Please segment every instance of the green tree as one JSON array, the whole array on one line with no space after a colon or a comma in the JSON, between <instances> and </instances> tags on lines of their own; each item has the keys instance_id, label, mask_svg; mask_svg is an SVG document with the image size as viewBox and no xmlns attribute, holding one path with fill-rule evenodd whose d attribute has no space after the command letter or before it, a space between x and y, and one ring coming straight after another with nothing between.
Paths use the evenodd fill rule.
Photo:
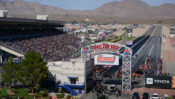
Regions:
<instances>
[{"instance_id":1,"label":"green tree","mask_svg":"<svg viewBox=\"0 0 175 99\"><path fill-rule=\"evenodd\" d=\"M34 88L38 86L35 86L41 82L41 80L42 80L46 78L48 74L48 67L46 66L47 64L47 62L43 61L42 57L40 56L41 55L33 51L28 52L27 54L25 54L24 58L21 63L20 66L20 70L18 75L19 79L19 81L23 83L29 87L31 88L33 94L34 90Z\"/></svg>"},{"instance_id":2,"label":"green tree","mask_svg":"<svg viewBox=\"0 0 175 99\"><path fill-rule=\"evenodd\" d=\"M5 84L9 86L11 86L13 83L15 85L17 81L17 75L16 77L18 70L18 65L17 64L13 62L13 58L9 58L6 64L4 64L2 68L3 70L2 75L2 79Z\"/></svg>"}]
</instances>

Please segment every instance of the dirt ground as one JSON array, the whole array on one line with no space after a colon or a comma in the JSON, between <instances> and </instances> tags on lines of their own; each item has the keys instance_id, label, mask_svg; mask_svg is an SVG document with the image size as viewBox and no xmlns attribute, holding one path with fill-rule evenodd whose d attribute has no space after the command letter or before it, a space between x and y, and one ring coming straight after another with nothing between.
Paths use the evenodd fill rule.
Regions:
<instances>
[{"instance_id":1,"label":"dirt ground","mask_svg":"<svg viewBox=\"0 0 175 99\"><path fill-rule=\"evenodd\" d=\"M171 38L169 38L165 41L163 43L163 60L167 62L175 62L175 37Z\"/></svg>"},{"instance_id":2,"label":"dirt ground","mask_svg":"<svg viewBox=\"0 0 175 99\"><path fill-rule=\"evenodd\" d=\"M142 25L134 29L133 30L132 36L137 37L141 36L142 35L147 31L150 26L151 25ZM124 33L124 30L120 29L122 30L117 31L113 33L114 35L119 36Z\"/></svg>"},{"instance_id":3,"label":"dirt ground","mask_svg":"<svg viewBox=\"0 0 175 99\"><path fill-rule=\"evenodd\" d=\"M175 37L171 38L173 37L170 37L170 31L168 27L167 26L163 26L162 30L164 37L163 35L163 40L162 45L163 43L162 50L163 65L163 72L167 73L171 73L173 76L175 73Z\"/></svg>"},{"instance_id":4,"label":"dirt ground","mask_svg":"<svg viewBox=\"0 0 175 99\"><path fill-rule=\"evenodd\" d=\"M122 35L124 32L124 30L118 30L120 31L115 31L113 34L113 35L118 36Z\"/></svg>"},{"instance_id":5,"label":"dirt ground","mask_svg":"<svg viewBox=\"0 0 175 99\"><path fill-rule=\"evenodd\" d=\"M163 25L163 30L162 31L164 36L163 41L163 60L167 62L175 62L175 37L171 38L173 37L170 37L170 31L168 27L164 26Z\"/></svg>"},{"instance_id":6,"label":"dirt ground","mask_svg":"<svg viewBox=\"0 0 175 99\"><path fill-rule=\"evenodd\" d=\"M142 25L144 26L140 26L137 28L133 29L133 31L132 35L136 37L138 37L142 35L147 31L150 26L151 25Z\"/></svg>"}]
</instances>

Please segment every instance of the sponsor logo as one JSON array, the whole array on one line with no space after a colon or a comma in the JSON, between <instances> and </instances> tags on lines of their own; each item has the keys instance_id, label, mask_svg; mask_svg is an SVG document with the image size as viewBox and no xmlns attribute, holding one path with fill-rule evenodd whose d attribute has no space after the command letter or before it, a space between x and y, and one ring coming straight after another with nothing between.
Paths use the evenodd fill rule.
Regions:
<instances>
[{"instance_id":1,"label":"sponsor logo","mask_svg":"<svg viewBox=\"0 0 175 99\"><path fill-rule=\"evenodd\" d=\"M115 44L111 43L113 44L109 43L96 43L98 44L94 44L87 47L89 48L84 48L82 49L82 53L85 54L90 53L94 51L95 52L104 51L108 51L115 52L115 53L121 49L121 47L119 45ZM127 55L131 55L131 53L130 49L125 49L123 54Z\"/></svg>"},{"instance_id":2,"label":"sponsor logo","mask_svg":"<svg viewBox=\"0 0 175 99\"><path fill-rule=\"evenodd\" d=\"M165 84L169 84L171 82L168 80L159 80L155 79L154 82L156 83Z\"/></svg>"},{"instance_id":3,"label":"sponsor logo","mask_svg":"<svg viewBox=\"0 0 175 99\"><path fill-rule=\"evenodd\" d=\"M126 55L130 55L130 52L129 54L130 50L124 50L124 54Z\"/></svg>"},{"instance_id":4,"label":"sponsor logo","mask_svg":"<svg viewBox=\"0 0 175 99\"><path fill-rule=\"evenodd\" d=\"M98 60L97 58L98 62L104 62L102 61L110 62L114 62L115 60L115 56L110 58L111 57L106 57L98 56Z\"/></svg>"},{"instance_id":5,"label":"sponsor logo","mask_svg":"<svg viewBox=\"0 0 175 99\"><path fill-rule=\"evenodd\" d=\"M83 51L84 54L87 54L89 50L84 48Z\"/></svg>"},{"instance_id":6,"label":"sponsor logo","mask_svg":"<svg viewBox=\"0 0 175 99\"><path fill-rule=\"evenodd\" d=\"M127 53L131 52L128 50L123 51L126 53Z\"/></svg>"},{"instance_id":7,"label":"sponsor logo","mask_svg":"<svg viewBox=\"0 0 175 99\"><path fill-rule=\"evenodd\" d=\"M108 54L103 54L101 55L96 55L94 58L94 63L97 65L119 65L119 57L114 55Z\"/></svg>"},{"instance_id":8,"label":"sponsor logo","mask_svg":"<svg viewBox=\"0 0 175 99\"><path fill-rule=\"evenodd\" d=\"M130 53L124 53L124 55L130 55Z\"/></svg>"},{"instance_id":9,"label":"sponsor logo","mask_svg":"<svg viewBox=\"0 0 175 99\"><path fill-rule=\"evenodd\" d=\"M153 78L146 78L146 84L153 84Z\"/></svg>"},{"instance_id":10,"label":"sponsor logo","mask_svg":"<svg viewBox=\"0 0 175 99\"><path fill-rule=\"evenodd\" d=\"M172 77L168 76L149 76L151 77L147 77L145 80L147 81L145 82L147 86L157 88L172 88L172 83L171 85L172 81Z\"/></svg>"},{"instance_id":11,"label":"sponsor logo","mask_svg":"<svg viewBox=\"0 0 175 99\"><path fill-rule=\"evenodd\" d=\"M106 43L102 43L104 44L96 45L95 45L91 47L95 50L115 50L115 51L120 49L120 47L116 45L111 45Z\"/></svg>"}]
</instances>

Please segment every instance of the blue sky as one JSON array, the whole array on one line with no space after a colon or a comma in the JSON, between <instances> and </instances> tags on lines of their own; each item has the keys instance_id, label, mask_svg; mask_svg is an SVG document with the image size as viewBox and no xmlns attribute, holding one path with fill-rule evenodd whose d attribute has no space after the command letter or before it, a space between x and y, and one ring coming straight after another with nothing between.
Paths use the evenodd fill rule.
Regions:
<instances>
[{"instance_id":1,"label":"blue sky","mask_svg":"<svg viewBox=\"0 0 175 99\"><path fill-rule=\"evenodd\" d=\"M92 10L103 5L103 4L113 1L122 1L120 0L24 0L27 1L33 1L31 2L35 1L39 2L43 4L54 6L66 9L77 10ZM166 3L171 3L175 4L175 0L141 0L144 1L150 5L156 6Z\"/></svg>"}]
</instances>

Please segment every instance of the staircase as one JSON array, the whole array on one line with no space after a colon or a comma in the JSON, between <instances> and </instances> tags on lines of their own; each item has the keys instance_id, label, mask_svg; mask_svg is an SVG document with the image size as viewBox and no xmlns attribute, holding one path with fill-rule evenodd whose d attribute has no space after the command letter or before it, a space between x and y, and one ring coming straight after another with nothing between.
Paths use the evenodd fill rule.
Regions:
<instances>
[{"instance_id":1,"label":"staircase","mask_svg":"<svg viewBox=\"0 0 175 99\"><path fill-rule=\"evenodd\" d=\"M56 85L56 87L62 87L68 91L71 95L77 96L79 94L76 92L68 86L66 85Z\"/></svg>"},{"instance_id":2,"label":"staircase","mask_svg":"<svg viewBox=\"0 0 175 99\"><path fill-rule=\"evenodd\" d=\"M68 91L72 94L70 95L74 95L77 96L78 95L77 92L76 92L72 89L66 85L62 86Z\"/></svg>"}]
</instances>

